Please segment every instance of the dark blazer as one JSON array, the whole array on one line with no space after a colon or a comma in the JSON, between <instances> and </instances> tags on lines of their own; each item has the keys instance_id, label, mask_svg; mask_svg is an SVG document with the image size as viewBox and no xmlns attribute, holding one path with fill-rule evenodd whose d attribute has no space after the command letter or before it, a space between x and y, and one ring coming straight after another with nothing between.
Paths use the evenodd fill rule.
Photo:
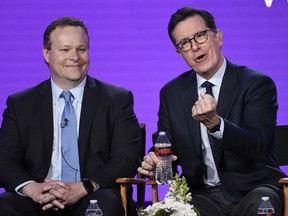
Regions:
<instances>
[{"instance_id":1,"label":"dark blazer","mask_svg":"<svg viewBox=\"0 0 288 216\"><path fill-rule=\"evenodd\" d=\"M237 202L242 195L254 188L261 185L269 185L279 187L278 180L285 175L279 168L276 161L274 141L274 128L276 124L277 111L278 107L277 102L277 94L275 85L271 78L250 69L246 67L234 65L227 61L227 66L221 86L217 108L218 115L223 118L225 124L223 137L220 142L209 136L213 153L225 195L229 200ZM172 142L173 151L179 158L178 162L181 166L183 174L186 178L192 190L196 190L204 187L203 178L200 130L200 123L193 119L191 110L193 105L198 99L196 73L192 70L182 74L171 81L162 88L160 92L160 106L158 116L158 131L165 131Z\"/></svg>"},{"instance_id":2,"label":"dark blazer","mask_svg":"<svg viewBox=\"0 0 288 216\"><path fill-rule=\"evenodd\" d=\"M83 96L82 106L79 131L79 158L80 162L81 178L88 178L95 181L103 188L114 187L116 178L121 177L132 177L136 174L140 159L141 146L139 125L133 110L133 96L131 92L125 89L113 86L87 76L87 80ZM3 114L2 131L0 137L0 184L8 191L14 190L17 186L26 181L31 180L41 182L46 178L51 161L53 140L53 112L51 84L49 79L32 88L7 97L7 107Z\"/></svg>"}]
</instances>

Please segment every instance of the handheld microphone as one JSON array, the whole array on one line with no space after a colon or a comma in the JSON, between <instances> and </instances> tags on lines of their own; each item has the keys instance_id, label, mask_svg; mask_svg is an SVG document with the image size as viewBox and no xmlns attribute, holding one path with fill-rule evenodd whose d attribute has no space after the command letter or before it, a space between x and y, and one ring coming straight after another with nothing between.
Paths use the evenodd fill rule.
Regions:
<instances>
[{"instance_id":1,"label":"handheld microphone","mask_svg":"<svg viewBox=\"0 0 288 216\"><path fill-rule=\"evenodd\" d=\"M60 125L61 128L65 128L68 124L69 120L66 118L65 117L64 122L62 121Z\"/></svg>"}]
</instances>

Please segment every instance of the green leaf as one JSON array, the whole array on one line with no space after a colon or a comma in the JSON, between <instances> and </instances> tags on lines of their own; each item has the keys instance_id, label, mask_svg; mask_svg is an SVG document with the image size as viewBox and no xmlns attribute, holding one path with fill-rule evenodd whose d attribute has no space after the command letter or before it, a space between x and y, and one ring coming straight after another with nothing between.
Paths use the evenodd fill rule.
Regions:
<instances>
[{"instance_id":1,"label":"green leaf","mask_svg":"<svg viewBox=\"0 0 288 216\"><path fill-rule=\"evenodd\" d=\"M194 211L196 212L197 216L200 216L200 213L197 208L193 208Z\"/></svg>"},{"instance_id":2,"label":"green leaf","mask_svg":"<svg viewBox=\"0 0 288 216\"><path fill-rule=\"evenodd\" d=\"M164 209L161 209L157 210L157 211L154 216L168 216L172 215L173 211L169 209L165 210Z\"/></svg>"}]
</instances>

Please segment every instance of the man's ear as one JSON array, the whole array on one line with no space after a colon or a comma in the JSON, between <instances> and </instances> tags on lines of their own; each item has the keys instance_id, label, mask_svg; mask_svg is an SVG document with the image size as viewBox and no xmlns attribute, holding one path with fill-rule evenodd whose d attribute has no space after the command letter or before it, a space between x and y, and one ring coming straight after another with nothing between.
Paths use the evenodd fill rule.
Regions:
<instances>
[{"instance_id":1,"label":"man's ear","mask_svg":"<svg viewBox=\"0 0 288 216\"><path fill-rule=\"evenodd\" d=\"M216 37L218 40L219 47L222 47L223 39L222 31L218 29L216 33Z\"/></svg>"},{"instance_id":2,"label":"man's ear","mask_svg":"<svg viewBox=\"0 0 288 216\"><path fill-rule=\"evenodd\" d=\"M42 49L42 53L46 63L49 64L49 50L47 50L47 49L43 47Z\"/></svg>"}]
</instances>

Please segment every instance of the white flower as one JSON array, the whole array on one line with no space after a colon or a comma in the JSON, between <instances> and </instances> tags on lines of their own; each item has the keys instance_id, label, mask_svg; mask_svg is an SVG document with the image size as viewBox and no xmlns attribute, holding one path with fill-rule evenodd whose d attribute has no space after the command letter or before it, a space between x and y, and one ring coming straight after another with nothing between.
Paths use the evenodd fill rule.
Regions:
<instances>
[{"instance_id":1,"label":"white flower","mask_svg":"<svg viewBox=\"0 0 288 216\"><path fill-rule=\"evenodd\" d=\"M159 216L157 215L166 216L181 216L185 215L194 216L200 216L199 212L195 209L193 205L189 204L192 198L190 191L189 193L189 188L187 185L186 180L184 176L181 178L177 175L176 174L175 178L170 185L167 193L165 196L164 200L161 201L153 204L152 207L150 204L146 209L138 211L138 216Z\"/></svg>"}]
</instances>

